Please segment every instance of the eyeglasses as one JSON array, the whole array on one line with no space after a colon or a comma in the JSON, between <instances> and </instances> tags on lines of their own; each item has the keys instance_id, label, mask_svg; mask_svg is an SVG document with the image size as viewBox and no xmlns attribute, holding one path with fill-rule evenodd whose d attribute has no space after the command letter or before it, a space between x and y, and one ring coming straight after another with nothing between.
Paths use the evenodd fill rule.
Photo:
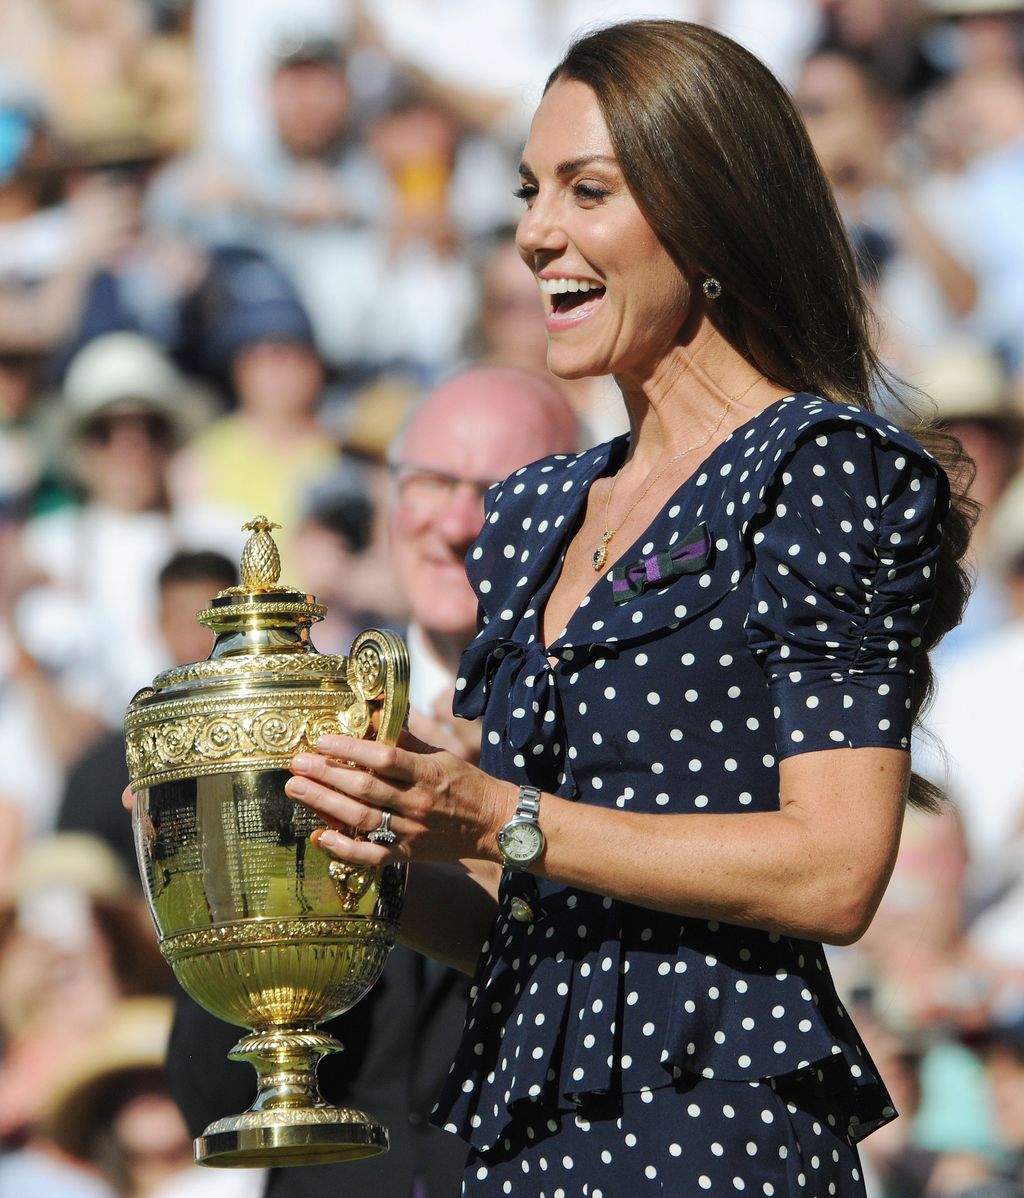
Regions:
<instances>
[{"instance_id":1,"label":"eyeglasses","mask_svg":"<svg viewBox=\"0 0 1024 1198\"><path fill-rule=\"evenodd\" d=\"M470 487L474 493L476 502L482 504L484 495L496 482L492 479L485 480L456 475L414 463L397 462L389 464L388 468L402 502L425 514L431 514L440 510L450 503L458 487Z\"/></svg>"},{"instance_id":2,"label":"eyeglasses","mask_svg":"<svg viewBox=\"0 0 1024 1198\"><path fill-rule=\"evenodd\" d=\"M150 442L159 447L167 447L173 444L174 438L170 423L164 416L156 413L119 413L95 418L84 427L81 434L84 439L98 445L109 445L113 440L117 430L129 424L145 433Z\"/></svg>"}]
</instances>

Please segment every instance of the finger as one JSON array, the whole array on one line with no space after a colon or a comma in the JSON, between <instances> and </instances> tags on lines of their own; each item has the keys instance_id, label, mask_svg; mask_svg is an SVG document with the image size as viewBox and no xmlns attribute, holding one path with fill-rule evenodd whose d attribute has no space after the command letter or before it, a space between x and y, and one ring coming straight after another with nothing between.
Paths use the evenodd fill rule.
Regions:
<instances>
[{"instance_id":1,"label":"finger","mask_svg":"<svg viewBox=\"0 0 1024 1198\"><path fill-rule=\"evenodd\" d=\"M337 759L384 776L408 781L412 781L415 760L412 754L393 745L340 735L325 735L316 742L315 748L318 755Z\"/></svg>"},{"instance_id":2,"label":"finger","mask_svg":"<svg viewBox=\"0 0 1024 1198\"><path fill-rule=\"evenodd\" d=\"M291 760L290 768L294 776L312 779L327 787L364 802L380 807L395 805L411 785L406 782L355 766L350 763L327 757L317 753L300 753Z\"/></svg>"},{"instance_id":3,"label":"finger","mask_svg":"<svg viewBox=\"0 0 1024 1198\"><path fill-rule=\"evenodd\" d=\"M135 804L135 795L129 784L123 789L121 796L122 805L126 811L133 812Z\"/></svg>"},{"instance_id":4,"label":"finger","mask_svg":"<svg viewBox=\"0 0 1024 1198\"><path fill-rule=\"evenodd\" d=\"M373 804L301 775L296 775L285 783L285 793L291 798L315 811L331 824L338 825L364 834L373 831L380 825L382 808L386 806L391 810L397 810L392 803Z\"/></svg>"},{"instance_id":5,"label":"finger","mask_svg":"<svg viewBox=\"0 0 1024 1198\"><path fill-rule=\"evenodd\" d=\"M385 846L353 837L341 830L327 829L317 829L310 838L315 846L332 857L351 865L380 867L395 860L395 854Z\"/></svg>"}]
</instances>

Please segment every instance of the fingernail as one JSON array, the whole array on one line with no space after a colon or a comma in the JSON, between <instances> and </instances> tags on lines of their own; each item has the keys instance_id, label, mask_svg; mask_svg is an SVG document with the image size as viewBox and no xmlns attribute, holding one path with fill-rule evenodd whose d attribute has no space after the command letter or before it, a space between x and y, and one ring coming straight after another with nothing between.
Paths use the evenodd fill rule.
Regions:
<instances>
[{"instance_id":1,"label":"fingernail","mask_svg":"<svg viewBox=\"0 0 1024 1198\"><path fill-rule=\"evenodd\" d=\"M301 771L307 770L311 768L313 764L313 756L306 754L298 754L291 760L291 767L296 770Z\"/></svg>"},{"instance_id":2,"label":"fingernail","mask_svg":"<svg viewBox=\"0 0 1024 1198\"><path fill-rule=\"evenodd\" d=\"M308 793L309 788L307 783L304 778L294 777L288 780L285 785L285 792L292 797L301 797Z\"/></svg>"},{"instance_id":3,"label":"fingernail","mask_svg":"<svg viewBox=\"0 0 1024 1198\"><path fill-rule=\"evenodd\" d=\"M335 832L328 830L323 830L318 839L318 847L331 851L338 851L342 846L342 838Z\"/></svg>"}]
</instances>

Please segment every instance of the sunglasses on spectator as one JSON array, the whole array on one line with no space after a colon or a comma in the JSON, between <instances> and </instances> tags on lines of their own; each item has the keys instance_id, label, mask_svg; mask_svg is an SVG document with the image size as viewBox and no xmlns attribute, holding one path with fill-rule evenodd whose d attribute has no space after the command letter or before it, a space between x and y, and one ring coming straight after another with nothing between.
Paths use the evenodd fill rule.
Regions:
<instances>
[{"instance_id":1,"label":"sunglasses on spectator","mask_svg":"<svg viewBox=\"0 0 1024 1198\"><path fill-rule=\"evenodd\" d=\"M482 503L485 494L497 481L489 478L485 480L457 475L413 463L396 462L389 464L388 468L402 502L424 513L432 513L440 510L450 502L459 487L471 487L477 502Z\"/></svg>"},{"instance_id":2,"label":"sunglasses on spectator","mask_svg":"<svg viewBox=\"0 0 1024 1198\"><path fill-rule=\"evenodd\" d=\"M118 428L123 428L128 423L143 431L153 444L160 447L169 447L174 440L172 427L166 417L157 413L147 412L120 413L97 417L84 426L81 435L83 439L98 445L109 445L113 439Z\"/></svg>"}]
</instances>

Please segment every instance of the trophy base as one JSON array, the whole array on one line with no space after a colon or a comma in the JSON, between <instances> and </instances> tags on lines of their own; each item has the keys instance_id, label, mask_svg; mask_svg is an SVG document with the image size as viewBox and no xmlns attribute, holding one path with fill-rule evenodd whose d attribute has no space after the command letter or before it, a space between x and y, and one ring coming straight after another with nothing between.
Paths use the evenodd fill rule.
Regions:
<instances>
[{"instance_id":1,"label":"trophy base","mask_svg":"<svg viewBox=\"0 0 1024 1198\"><path fill-rule=\"evenodd\" d=\"M248 1112L219 1120L209 1126L194 1142L195 1158L198 1164L211 1167L279 1167L355 1160L379 1154L388 1148L388 1130L373 1118L358 1110L325 1106Z\"/></svg>"}]
</instances>

